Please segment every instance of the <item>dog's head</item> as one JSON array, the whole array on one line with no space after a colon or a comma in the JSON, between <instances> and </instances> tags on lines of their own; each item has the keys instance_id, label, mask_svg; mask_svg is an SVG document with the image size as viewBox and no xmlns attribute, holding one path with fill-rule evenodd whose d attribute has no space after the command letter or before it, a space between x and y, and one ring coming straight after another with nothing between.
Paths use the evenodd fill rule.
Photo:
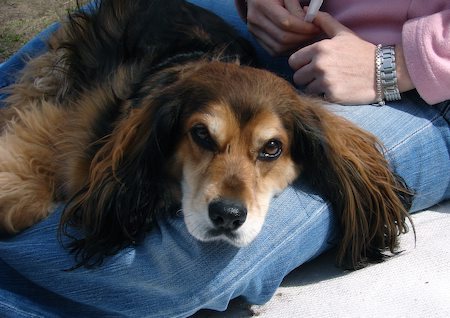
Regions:
<instances>
[{"instance_id":1,"label":"dog's head","mask_svg":"<svg viewBox=\"0 0 450 318\"><path fill-rule=\"evenodd\" d=\"M74 220L84 231L84 239L76 241L75 248L82 251L85 261L116 250L124 245L139 240L153 222L155 213L174 201L173 185L179 185L181 206L188 230L197 239L205 241L223 239L237 246L249 244L261 230L271 199L300 175L330 201L341 222L343 237L339 255L339 261L353 268L371 258L381 258L379 250L388 247L394 249L398 232L405 231L406 210L398 196L405 193L405 189L392 174L376 139L371 135L345 120L330 113L316 100L299 96L289 83L266 71L219 61L200 61L170 68L150 77L142 86L123 106L125 110L108 138L104 138L92 161L88 180L70 201L63 219L63 224L73 224Z\"/></svg>"},{"instance_id":2,"label":"dog's head","mask_svg":"<svg viewBox=\"0 0 450 318\"><path fill-rule=\"evenodd\" d=\"M282 80L267 72L241 66L216 62L204 64L193 71L182 85L188 87L189 105L183 107L179 141L175 153L175 161L181 176L182 198L182 209L188 231L198 239L206 241L217 239L224 239L237 246L242 246L251 242L261 230L271 199L299 175L299 164L293 160L291 151L294 134L291 112L301 101L291 88Z\"/></svg>"}]
</instances>

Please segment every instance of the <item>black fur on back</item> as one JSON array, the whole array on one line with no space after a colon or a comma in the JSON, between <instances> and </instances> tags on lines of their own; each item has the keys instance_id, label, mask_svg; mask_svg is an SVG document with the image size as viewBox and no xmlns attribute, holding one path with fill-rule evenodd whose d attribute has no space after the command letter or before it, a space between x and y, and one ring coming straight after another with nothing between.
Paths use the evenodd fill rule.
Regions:
<instances>
[{"instance_id":1,"label":"black fur on back","mask_svg":"<svg viewBox=\"0 0 450 318\"><path fill-rule=\"evenodd\" d=\"M71 92L80 92L103 80L116 70L119 65L128 65L145 63L147 72L178 63L196 59L202 56L220 54L229 59L238 58L242 63L247 64L251 63L254 53L250 45L219 17L202 8L181 0L103 0L94 2L69 15L67 22L64 28L65 34L62 40L56 42L54 49L65 49L64 58L69 65Z\"/></svg>"}]
</instances>

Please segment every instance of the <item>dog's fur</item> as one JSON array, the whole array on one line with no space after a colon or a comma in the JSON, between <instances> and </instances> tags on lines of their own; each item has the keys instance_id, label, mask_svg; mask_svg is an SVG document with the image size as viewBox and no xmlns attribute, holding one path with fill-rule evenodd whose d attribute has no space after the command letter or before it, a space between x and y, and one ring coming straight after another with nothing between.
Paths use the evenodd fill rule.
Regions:
<instances>
[{"instance_id":1,"label":"dog's fur","mask_svg":"<svg viewBox=\"0 0 450 318\"><path fill-rule=\"evenodd\" d=\"M179 0L103 0L97 7L72 13L50 41L48 52L30 61L7 101L9 107L1 111L0 164L0 227L5 232L16 233L47 217L57 201L67 201L59 229L67 235L72 226L80 229L81 236L72 237L72 248L78 253L80 265L93 265L127 245L138 242L152 226L156 215L166 215L180 204L189 232L199 240L224 239L237 246L249 244L260 231L271 199L300 175L330 202L341 223L342 233L338 261L343 266L357 268L368 262L382 260L384 248L394 251L399 233L406 232L407 204L410 195L404 184L392 173L376 138L347 121L327 111L318 100L302 97L284 80L266 71L243 65L253 57L251 47L219 18L204 10Z\"/></svg>"}]
</instances>

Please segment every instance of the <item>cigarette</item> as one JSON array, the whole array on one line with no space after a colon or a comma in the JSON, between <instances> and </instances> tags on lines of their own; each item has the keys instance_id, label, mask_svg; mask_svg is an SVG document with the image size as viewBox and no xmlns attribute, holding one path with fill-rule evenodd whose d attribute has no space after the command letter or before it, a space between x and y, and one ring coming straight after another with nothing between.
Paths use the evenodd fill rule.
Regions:
<instances>
[{"instance_id":1,"label":"cigarette","mask_svg":"<svg viewBox=\"0 0 450 318\"><path fill-rule=\"evenodd\" d=\"M305 16L304 21L308 22L312 22L316 16L323 2L323 0L311 0L309 5L308 8L307 12Z\"/></svg>"}]
</instances>

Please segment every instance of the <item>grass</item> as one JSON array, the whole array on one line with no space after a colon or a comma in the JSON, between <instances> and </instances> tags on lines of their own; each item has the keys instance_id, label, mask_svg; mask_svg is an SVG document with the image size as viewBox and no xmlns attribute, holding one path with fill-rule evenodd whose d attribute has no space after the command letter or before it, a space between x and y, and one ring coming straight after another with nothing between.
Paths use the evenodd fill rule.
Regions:
<instances>
[{"instance_id":1,"label":"grass","mask_svg":"<svg viewBox=\"0 0 450 318\"><path fill-rule=\"evenodd\" d=\"M0 59L5 59L11 55L27 42L30 39L36 34L54 21L51 17L44 17L40 19L15 19L8 21L1 27L0 34Z\"/></svg>"},{"instance_id":2,"label":"grass","mask_svg":"<svg viewBox=\"0 0 450 318\"><path fill-rule=\"evenodd\" d=\"M0 0L0 63L4 61L38 33L53 22L58 20L71 8L75 6L76 0Z\"/></svg>"}]
</instances>

